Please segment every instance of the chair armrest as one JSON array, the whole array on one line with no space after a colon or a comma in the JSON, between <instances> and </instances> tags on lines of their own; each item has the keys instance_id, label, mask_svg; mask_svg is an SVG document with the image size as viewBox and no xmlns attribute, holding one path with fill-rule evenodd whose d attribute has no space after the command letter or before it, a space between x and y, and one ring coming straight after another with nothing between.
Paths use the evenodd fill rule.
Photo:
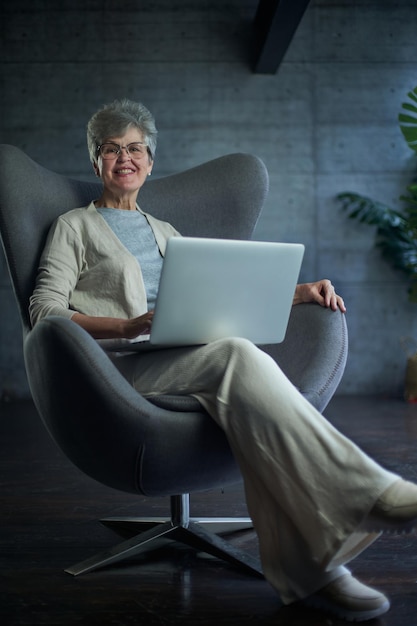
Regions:
<instances>
[{"instance_id":1,"label":"chair armrest","mask_svg":"<svg viewBox=\"0 0 417 626\"><path fill-rule=\"evenodd\" d=\"M24 355L29 384L36 407L51 436L70 460L85 473L102 483L120 490L148 495L168 495L208 489L240 480L240 475L223 432L207 414L195 405L194 411L170 410L156 406L138 393L121 374L108 356L93 338L77 324L66 318L50 316L40 321L26 337L24 343Z\"/></svg>"},{"instance_id":2,"label":"chair armrest","mask_svg":"<svg viewBox=\"0 0 417 626\"><path fill-rule=\"evenodd\" d=\"M265 351L273 357L290 380L299 390L320 412L324 410L334 393L342 377L346 363L348 351L348 335L346 317L340 310L334 311L313 303L293 305L285 339L281 344L264 347Z\"/></svg>"}]
</instances>

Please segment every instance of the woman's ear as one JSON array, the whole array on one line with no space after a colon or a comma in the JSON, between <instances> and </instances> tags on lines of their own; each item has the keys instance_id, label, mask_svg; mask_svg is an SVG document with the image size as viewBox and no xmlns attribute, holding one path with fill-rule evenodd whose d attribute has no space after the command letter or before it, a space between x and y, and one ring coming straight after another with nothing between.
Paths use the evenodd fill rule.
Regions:
<instances>
[{"instance_id":1,"label":"woman's ear","mask_svg":"<svg viewBox=\"0 0 417 626\"><path fill-rule=\"evenodd\" d=\"M93 168L96 176L100 178L100 171L97 162L94 161L93 164Z\"/></svg>"}]
</instances>

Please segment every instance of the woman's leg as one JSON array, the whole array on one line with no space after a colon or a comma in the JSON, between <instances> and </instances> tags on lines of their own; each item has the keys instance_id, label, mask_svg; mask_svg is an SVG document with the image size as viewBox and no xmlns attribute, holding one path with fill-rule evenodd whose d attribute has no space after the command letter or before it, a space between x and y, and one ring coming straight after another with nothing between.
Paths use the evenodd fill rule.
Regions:
<instances>
[{"instance_id":1,"label":"woman's leg","mask_svg":"<svg viewBox=\"0 0 417 626\"><path fill-rule=\"evenodd\" d=\"M335 567L349 560L375 539L377 535L355 534L357 527L367 515L379 497L398 477L382 468L339 432L299 394L271 358L248 341L240 339L226 339L200 347L157 351L125 358L119 364L119 368L136 388L145 395L168 393L195 395L225 432L241 469L245 485L248 508L259 538L262 563L267 578L278 591L286 603L309 595L341 573ZM349 542L349 551L344 556L343 549ZM337 554L337 562L332 562Z\"/></svg>"}]
</instances>

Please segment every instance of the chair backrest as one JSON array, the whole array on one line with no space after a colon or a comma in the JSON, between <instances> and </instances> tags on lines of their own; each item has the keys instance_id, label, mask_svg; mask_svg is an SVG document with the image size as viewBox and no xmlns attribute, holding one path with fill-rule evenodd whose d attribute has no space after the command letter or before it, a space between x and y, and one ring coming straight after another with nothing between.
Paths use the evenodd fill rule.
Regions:
<instances>
[{"instance_id":1,"label":"chair backrest","mask_svg":"<svg viewBox=\"0 0 417 626\"><path fill-rule=\"evenodd\" d=\"M149 179L140 193L138 201L142 209L161 219L168 221L184 235L242 239L247 239L251 237L268 190L268 177L266 169L261 160L252 155L239 153L224 156L180 173L162 178ZM39 260L49 228L59 215L73 208L84 206L100 195L101 184L74 180L48 170L35 162L19 149L3 143L0 147L0 234L21 316L24 332L29 330L28 302L34 287Z\"/></svg>"}]
</instances>

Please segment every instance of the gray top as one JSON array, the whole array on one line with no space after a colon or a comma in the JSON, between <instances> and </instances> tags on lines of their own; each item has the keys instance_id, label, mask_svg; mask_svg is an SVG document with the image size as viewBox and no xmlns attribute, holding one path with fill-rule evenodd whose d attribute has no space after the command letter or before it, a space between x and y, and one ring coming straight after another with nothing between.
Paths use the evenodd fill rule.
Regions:
<instances>
[{"instance_id":1,"label":"gray top","mask_svg":"<svg viewBox=\"0 0 417 626\"><path fill-rule=\"evenodd\" d=\"M142 272L147 296L148 308L150 310L154 308L159 285L160 275L162 267L163 259L159 251L154 234L145 216L138 211L132 211L120 209L108 208L97 208L97 210L103 217L114 233L131 254L135 257L139 264Z\"/></svg>"}]
</instances>

